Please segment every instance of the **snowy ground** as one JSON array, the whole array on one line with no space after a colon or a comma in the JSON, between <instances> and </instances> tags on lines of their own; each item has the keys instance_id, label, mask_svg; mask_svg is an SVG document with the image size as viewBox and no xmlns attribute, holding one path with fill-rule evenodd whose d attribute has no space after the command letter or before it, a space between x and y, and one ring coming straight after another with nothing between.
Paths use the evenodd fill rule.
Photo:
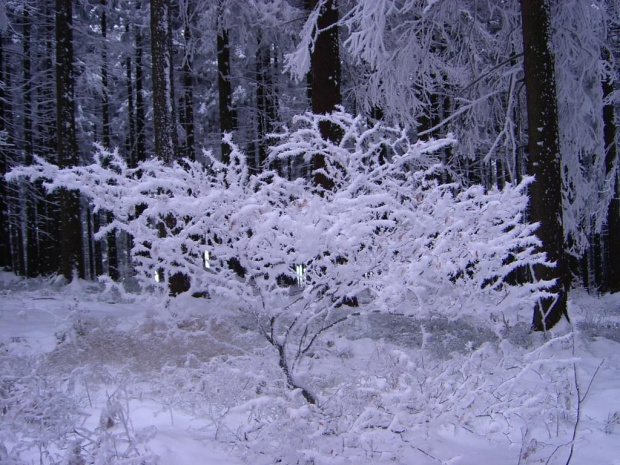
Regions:
<instances>
[{"instance_id":1,"label":"snowy ground","mask_svg":"<svg viewBox=\"0 0 620 465\"><path fill-rule=\"evenodd\" d=\"M253 329L251 318L235 312L235 304L204 299L121 296L84 282L66 286L47 280L22 280L6 273L0 274L0 463L243 464L358 464L362 463L439 464L505 464L546 463L620 465L620 296L596 299L575 291L570 301L574 329L566 323L547 338L518 326L499 331L470 320L425 319L371 313L322 337L301 368L305 384L317 394L321 405L308 406L299 392L287 390L275 351Z\"/></svg>"}]
</instances>

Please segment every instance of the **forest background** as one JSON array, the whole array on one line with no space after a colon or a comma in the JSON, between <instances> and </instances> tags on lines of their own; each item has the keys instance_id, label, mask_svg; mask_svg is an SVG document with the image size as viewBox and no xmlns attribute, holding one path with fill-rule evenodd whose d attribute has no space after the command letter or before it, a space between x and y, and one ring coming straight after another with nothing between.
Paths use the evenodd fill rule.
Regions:
<instances>
[{"instance_id":1,"label":"forest background","mask_svg":"<svg viewBox=\"0 0 620 465\"><path fill-rule=\"evenodd\" d=\"M618 352L618 295L620 288L620 223L617 144L619 12L617 0L252 0L6 0L0 4L0 231L0 329L0 461L10 463L149 463L210 460L214 463L479 463L481 457L499 463L616 463Z\"/></svg>"},{"instance_id":2,"label":"forest background","mask_svg":"<svg viewBox=\"0 0 620 465\"><path fill-rule=\"evenodd\" d=\"M154 156L167 164L184 159L210 164L206 151L215 148L216 158L230 164L231 145L221 140L227 133L243 153L251 176L273 169L286 179L307 178L318 188L329 190L334 182L324 172L326 154L288 156L287 160L268 157L276 135L306 110L323 115L338 109L401 130L410 143L431 138L454 138L458 143L442 148L438 156L445 168L439 181L465 187L478 184L489 190L519 183L529 175L535 175L526 219L540 224L537 234L552 266L523 271L515 280L555 280L551 290L558 300L541 299L537 330L554 324L565 311L567 289L582 285L596 293L620 290L616 126L618 52L618 10L615 1L520 2L516 1L243 1L5 1L0 7L0 171L3 175L16 166L31 166L42 160L63 168L91 164L97 150L115 151L131 169ZM114 227L114 214L92 206L74 190L47 191L42 184L14 177L0 180L0 266L24 276L59 274L89 279L105 275L121 283L134 275L131 236ZM188 275L168 269L161 277L174 295L191 288ZM337 144L342 131L328 121L320 124L321 137ZM93 238L105 229L103 241Z\"/></svg>"}]
</instances>

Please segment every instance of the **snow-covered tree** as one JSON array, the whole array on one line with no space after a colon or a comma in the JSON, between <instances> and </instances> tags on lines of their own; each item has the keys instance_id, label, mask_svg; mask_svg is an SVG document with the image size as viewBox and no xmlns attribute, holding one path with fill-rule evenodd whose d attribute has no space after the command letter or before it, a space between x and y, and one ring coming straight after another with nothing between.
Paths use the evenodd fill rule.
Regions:
<instances>
[{"instance_id":1,"label":"snow-covered tree","mask_svg":"<svg viewBox=\"0 0 620 465\"><path fill-rule=\"evenodd\" d=\"M192 291L221 295L239 303L240 310L254 316L258 329L276 350L290 386L301 389L307 400L314 403L316 396L297 371L319 335L359 310L350 304L373 301L376 309L419 315L502 314L513 321L529 316L536 299L550 295L544 290L553 283L542 281L526 285L512 285L511 276L518 267L548 266L543 255L535 250L540 244L534 233L535 227L521 221L527 203L526 184L488 191L478 185L465 190L455 184L440 184L437 179L443 169L432 154L455 142L451 138L411 143L403 130L379 125L367 126L362 118L339 112L329 115L304 114L294 119L292 128L280 134L269 156L273 159L325 155L324 174L334 188L327 190L316 189L304 179L287 180L272 170L250 176L244 154L227 138L231 148L230 164L223 164L212 157L209 168L188 160L171 166L156 158L131 169L119 155L99 148L93 165L62 170L39 159L39 165L13 170L10 180L22 175L43 180L47 189L67 188L78 189L91 200L95 210L105 209L114 213L115 221L98 233L99 239L116 227L133 236L132 254L139 280L144 287L166 289L165 281L180 272L191 278ZM325 122L337 126L343 137L336 142L322 136L321 127Z\"/></svg>"}]
</instances>

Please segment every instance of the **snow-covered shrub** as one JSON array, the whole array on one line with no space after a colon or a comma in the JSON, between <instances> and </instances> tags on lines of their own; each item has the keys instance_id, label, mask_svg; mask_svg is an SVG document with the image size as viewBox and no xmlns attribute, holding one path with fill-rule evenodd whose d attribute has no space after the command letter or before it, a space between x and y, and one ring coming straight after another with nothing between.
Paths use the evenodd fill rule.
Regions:
<instances>
[{"instance_id":1,"label":"snow-covered shrub","mask_svg":"<svg viewBox=\"0 0 620 465\"><path fill-rule=\"evenodd\" d=\"M41 464L60 464L75 465L89 463L100 464L117 463L156 464L157 457L147 451L145 445L154 435L153 428L135 431L128 417L128 412L116 396L110 397L101 417L100 425L92 430L83 425L89 416L86 412L86 394L79 393L75 385L76 380L73 374L65 376L55 375L43 376L37 373L38 363L31 359L28 367L33 368L32 373L24 375L14 370L15 375L3 374L0 378L0 463L18 464L31 463L34 458Z\"/></svg>"},{"instance_id":2,"label":"snow-covered shrub","mask_svg":"<svg viewBox=\"0 0 620 465\"><path fill-rule=\"evenodd\" d=\"M7 374L0 377L0 442L8 446L8 458L16 460L24 453L36 453L41 459L42 463L48 463L55 449L64 447L68 436L83 417L78 401L66 392L60 382L42 377L35 374L20 376L11 376Z\"/></svg>"},{"instance_id":3,"label":"snow-covered shrub","mask_svg":"<svg viewBox=\"0 0 620 465\"><path fill-rule=\"evenodd\" d=\"M170 393L173 407L184 409L200 419L198 424L202 433L242 453L247 462L264 464L279 463L349 464L372 463L449 463L456 454L455 441L471 451L506 442L504 463L531 462L565 463L575 424L576 399L573 362L581 363L573 356L568 333L526 350L505 341L488 343L467 353L456 353L445 359L435 358L425 350L402 350L377 342L368 354L369 341L331 341L336 347L321 360L312 360L323 369L312 385L322 401L318 406L309 406L299 394L285 390L285 379L262 357L217 357L202 363L196 360L184 368L170 368L162 373L158 388ZM337 348L346 346L359 358L342 363L337 354Z\"/></svg>"},{"instance_id":4,"label":"snow-covered shrub","mask_svg":"<svg viewBox=\"0 0 620 465\"><path fill-rule=\"evenodd\" d=\"M291 387L305 386L306 380L294 374L318 335L351 315L352 310L343 305L362 295L374 301L375 309L420 314L464 315L502 310L508 319L524 309L529 320L533 302L544 290L546 282L515 286L504 279L517 268L544 262L544 255L535 252L534 227L521 221L527 202L526 183L487 192L477 185L463 191L458 184L442 184L438 181L442 168L433 158L433 153L455 142L450 139L410 142L402 130L376 125L369 128L363 119L340 111L328 116L307 114L296 117L291 128L278 135L269 159L275 162L298 156L308 160L318 153L326 157L325 173L335 187L327 192L304 179L287 179L270 170L250 176L244 156L228 137L231 164L224 165L206 153L210 166L188 161L167 165L158 160L148 160L132 170L118 154L98 148L93 165L62 170L39 159L38 165L14 170L10 177L44 178L48 190L64 187L81 191L97 209L112 211L115 221L96 234L102 239L112 228L122 229L134 238L132 253L138 278L144 287L166 287L155 279L182 273L191 279L192 290L216 293L238 303L239 310L255 315L259 330L278 351L280 364ZM319 126L322 121L339 126L343 137L338 144L322 138ZM308 400L314 400L307 389L302 390ZM290 284L298 280L299 284L293 293Z\"/></svg>"}]
</instances>

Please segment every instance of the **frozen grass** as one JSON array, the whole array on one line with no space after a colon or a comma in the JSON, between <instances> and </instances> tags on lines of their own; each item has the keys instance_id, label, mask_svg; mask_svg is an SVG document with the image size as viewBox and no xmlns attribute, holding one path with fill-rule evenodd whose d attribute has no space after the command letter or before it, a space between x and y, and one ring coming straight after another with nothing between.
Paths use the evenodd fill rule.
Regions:
<instances>
[{"instance_id":1,"label":"frozen grass","mask_svg":"<svg viewBox=\"0 0 620 465\"><path fill-rule=\"evenodd\" d=\"M309 405L299 391L288 390L275 350L258 335L253 320L236 311L234 302L190 298L160 299L142 296L131 301L82 282L67 287L48 281L24 281L2 273L0 283L0 463L55 463L274 464L358 464L362 463L469 464L487 463L618 464L617 447L620 431L620 352L616 322L620 300L616 296L594 299L582 293L573 293L571 308L576 330L565 324L546 337L519 326L511 327L468 319L424 318L370 313L322 336L297 366L297 379L320 399L318 405Z\"/></svg>"}]
</instances>

